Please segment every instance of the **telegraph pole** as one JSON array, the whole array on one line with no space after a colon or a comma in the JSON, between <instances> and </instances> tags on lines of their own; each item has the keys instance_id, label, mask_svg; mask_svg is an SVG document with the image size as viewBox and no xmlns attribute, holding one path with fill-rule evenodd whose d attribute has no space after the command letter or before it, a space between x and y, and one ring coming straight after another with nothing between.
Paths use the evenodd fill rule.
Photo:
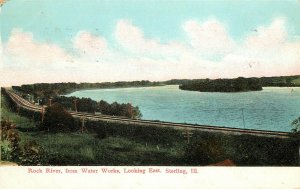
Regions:
<instances>
[{"instance_id":1,"label":"telegraph pole","mask_svg":"<svg viewBox=\"0 0 300 189\"><path fill-rule=\"evenodd\" d=\"M21 106L17 105L17 115L19 115L20 111L20 107Z\"/></svg>"},{"instance_id":2,"label":"telegraph pole","mask_svg":"<svg viewBox=\"0 0 300 189\"><path fill-rule=\"evenodd\" d=\"M50 96L49 101L49 106L53 105L52 104L52 98Z\"/></svg>"},{"instance_id":3,"label":"telegraph pole","mask_svg":"<svg viewBox=\"0 0 300 189\"><path fill-rule=\"evenodd\" d=\"M130 107L129 111L130 115L130 118L134 118L133 117L132 105L133 104L129 103Z\"/></svg>"},{"instance_id":4,"label":"telegraph pole","mask_svg":"<svg viewBox=\"0 0 300 189\"><path fill-rule=\"evenodd\" d=\"M85 118L87 117L83 116L81 118L82 123L81 126L81 133L85 132L83 131L86 130L85 125Z\"/></svg>"},{"instance_id":5,"label":"telegraph pole","mask_svg":"<svg viewBox=\"0 0 300 189\"><path fill-rule=\"evenodd\" d=\"M74 99L73 102L74 102L75 112L77 112L77 99Z\"/></svg>"},{"instance_id":6,"label":"telegraph pole","mask_svg":"<svg viewBox=\"0 0 300 189\"><path fill-rule=\"evenodd\" d=\"M190 138L192 137L193 133L190 131L186 129L182 134L183 134L184 138L187 138L187 144L191 143L190 142Z\"/></svg>"},{"instance_id":7,"label":"telegraph pole","mask_svg":"<svg viewBox=\"0 0 300 189\"><path fill-rule=\"evenodd\" d=\"M45 111L44 109L44 105L42 105L41 114L41 121L43 124Z\"/></svg>"}]
</instances>

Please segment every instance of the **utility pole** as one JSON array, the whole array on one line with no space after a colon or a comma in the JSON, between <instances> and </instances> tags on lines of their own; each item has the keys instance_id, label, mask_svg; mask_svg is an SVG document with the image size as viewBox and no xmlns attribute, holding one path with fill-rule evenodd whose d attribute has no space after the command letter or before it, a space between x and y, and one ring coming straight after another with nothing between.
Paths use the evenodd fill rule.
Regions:
<instances>
[{"instance_id":1,"label":"utility pole","mask_svg":"<svg viewBox=\"0 0 300 189\"><path fill-rule=\"evenodd\" d=\"M41 121L43 124L45 111L44 109L44 105L42 105L41 114Z\"/></svg>"},{"instance_id":2,"label":"utility pole","mask_svg":"<svg viewBox=\"0 0 300 189\"><path fill-rule=\"evenodd\" d=\"M85 118L87 117L83 116L80 118L82 122L81 127L81 133L85 132L83 131L88 129L85 128Z\"/></svg>"},{"instance_id":3,"label":"utility pole","mask_svg":"<svg viewBox=\"0 0 300 189\"><path fill-rule=\"evenodd\" d=\"M20 111L20 107L21 106L17 105L17 115L19 115Z\"/></svg>"},{"instance_id":4,"label":"utility pole","mask_svg":"<svg viewBox=\"0 0 300 189\"><path fill-rule=\"evenodd\" d=\"M73 102L74 102L75 112L77 112L77 99L74 99Z\"/></svg>"},{"instance_id":5,"label":"utility pole","mask_svg":"<svg viewBox=\"0 0 300 189\"><path fill-rule=\"evenodd\" d=\"M49 106L53 105L52 104L52 98L50 96L49 101Z\"/></svg>"},{"instance_id":6,"label":"utility pole","mask_svg":"<svg viewBox=\"0 0 300 189\"><path fill-rule=\"evenodd\" d=\"M190 142L190 138L192 137L193 133L187 129L182 133L185 139L186 137L187 139L187 144L191 143Z\"/></svg>"},{"instance_id":7,"label":"utility pole","mask_svg":"<svg viewBox=\"0 0 300 189\"><path fill-rule=\"evenodd\" d=\"M133 113L132 109L132 105L133 104L129 103L130 107L129 106L130 110L129 108L130 118L133 118L133 114L131 113Z\"/></svg>"}]
</instances>

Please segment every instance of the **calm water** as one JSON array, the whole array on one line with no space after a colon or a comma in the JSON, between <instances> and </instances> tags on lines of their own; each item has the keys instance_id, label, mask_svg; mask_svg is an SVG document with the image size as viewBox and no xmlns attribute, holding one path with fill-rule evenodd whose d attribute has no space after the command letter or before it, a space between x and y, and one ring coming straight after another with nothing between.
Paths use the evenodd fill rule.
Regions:
<instances>
[{"instance_id":1,"label":"calm water","mask_svg":"<svg viewBox=\"0 0 300 189\"><path fill-rule=\"evenodd\" d=\"M300 115L300 88L293 88L293 93L291 88L268 87L263 89L263 91L235 93L222 93L200 92L178 90L178 85L168 85L170 86L139 88L107 89L88 90L78 91L66 96L88 97L94 100L100 101L102 99L111 103L115 101L125 103L130 102L135 106L139 106L143 115L143 119L152 120L157 120L184 123L193 123L217 126L223 126L240 128L247 127L245 128L281 131L290 131L291 127L291 122Z\"/></svg>"}]
</instances>

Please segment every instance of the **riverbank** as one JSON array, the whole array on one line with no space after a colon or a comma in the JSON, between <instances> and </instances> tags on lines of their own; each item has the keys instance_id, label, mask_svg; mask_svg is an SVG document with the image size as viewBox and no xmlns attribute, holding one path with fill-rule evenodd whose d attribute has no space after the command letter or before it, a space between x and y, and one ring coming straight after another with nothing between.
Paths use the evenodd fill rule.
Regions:
<instances>
[{"instance_id":1,"label":"riverbank","mask_svg":"<svg viewBox=\"0 0 300 189\"><path fill-rule=\"evenodd\" d=\"M23 148L30 144L41 149L40 160L30 164L39 163L43 165L157 165L174 166L207 165L214 164L224 160L229 159L239 166L293 166L297 165L297 142L293 139L282 139L266 137L261 137L245 135L231 135L219 133L214 133L195 131L188 131L184 129L163 128L152 126L142 126L127 124L114 124L103 121L86 121L84 133L79 131L74 132L55 133L37 130L37 126L39 117L35 117L35 122L23 117L17 116L11 110L4 96L1 111L6 112L3 116L7 117L16 124L21 139L20 146ZM78 119L75 124L80 127L82 123Z\"/></svg>"},{"instance_id":2,"label":"riverbank","mask_svg":"<svg viewBox=\"0 0 300 189\"><path fill-rule=\"evenodd\" d=\"M32 165L40 164L45 165L126 165L176 165L181 158L183 151L182 152L183 147L179 145L175 144L171 146L162 146L148 142L135 140L121 135L117 136L110 134L105 135L105 137L100 137L99 133L94 132L90 129L83 133L79 131L75 132L57 133L42 131L37 128L39 117L35 116L36 120L32 120L28 118L21 116L15 114L9 104L6 97L2 96L2 103L1 110L3 119L8 119L16 124L18 132L20 136L20 148L24 148L27 144L32 143L36 144L43 149L40 154L42 158L34 161ZM26 115L25 112L20 111L20 114ZM100 128L103 124L99 124ZM77 124L80 124L77 119Z\"/></svg>"}]
</instances>

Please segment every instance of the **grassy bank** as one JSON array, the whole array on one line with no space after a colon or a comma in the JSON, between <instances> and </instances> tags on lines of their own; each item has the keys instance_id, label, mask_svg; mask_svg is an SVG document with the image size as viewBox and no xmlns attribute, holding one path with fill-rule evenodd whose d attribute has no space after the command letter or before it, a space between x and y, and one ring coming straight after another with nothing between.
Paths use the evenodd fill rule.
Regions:
<instances>
[{"instance_id":1,"label":"grassy bank","mask_svg":"<svg viewBox=\"0 0 300 189\"><path fill-rule=\"evenodd\" d=\"M25 150L29 143L36 148L41 149L38 160L26 161L25 164L59 165L174 165L207 165L228 159L230 159L240 166L293 166L297 165L297 154L298 144L296 140L292 139L283 139L242 135L231 135L219 133L213 133L201 132L194 130L189 145L183 134L184 130L180 130L171 128L163 128L151 126L121 125L98 121L88 121L85 123L86 129L86 133L76 132L70 132L58 133L43 131L37 129L38 121L38 115L34 117L36 121L16 115L13 107L6 96L1 97L2 102L1 111L3 119L9 119L15 123L20 136L20 148ZM32 118L28 112L20 110L20 114ZM81 123L77 120L76 124L77 128Z\"/></svg>"},{"instance_id":2,"label":"grassy bank","mask_svg":"<svg viewBox=\"0 0 300 189\"><path fill-rule=\"evenodd\" d=\"M42 160L45 164L56 165L154 165L177 164L178 159L181 159L183 153L181 144L171 146L159 146L142 141L137 141L126 137L110 135L100 138L98 134L90 130L84 133L77 132L59 133L54 133L45 131L41 131L36 128L38 122L34 121L25 117L20 116L15 113L9 104L7 97L2 95L1 97L2 103L1 111L3 119L8 119L15 123L21 139L20 142L20 147L23 148L27 144L34 141L43 148L44 160Z\"/></svg>"}]
</instances>

